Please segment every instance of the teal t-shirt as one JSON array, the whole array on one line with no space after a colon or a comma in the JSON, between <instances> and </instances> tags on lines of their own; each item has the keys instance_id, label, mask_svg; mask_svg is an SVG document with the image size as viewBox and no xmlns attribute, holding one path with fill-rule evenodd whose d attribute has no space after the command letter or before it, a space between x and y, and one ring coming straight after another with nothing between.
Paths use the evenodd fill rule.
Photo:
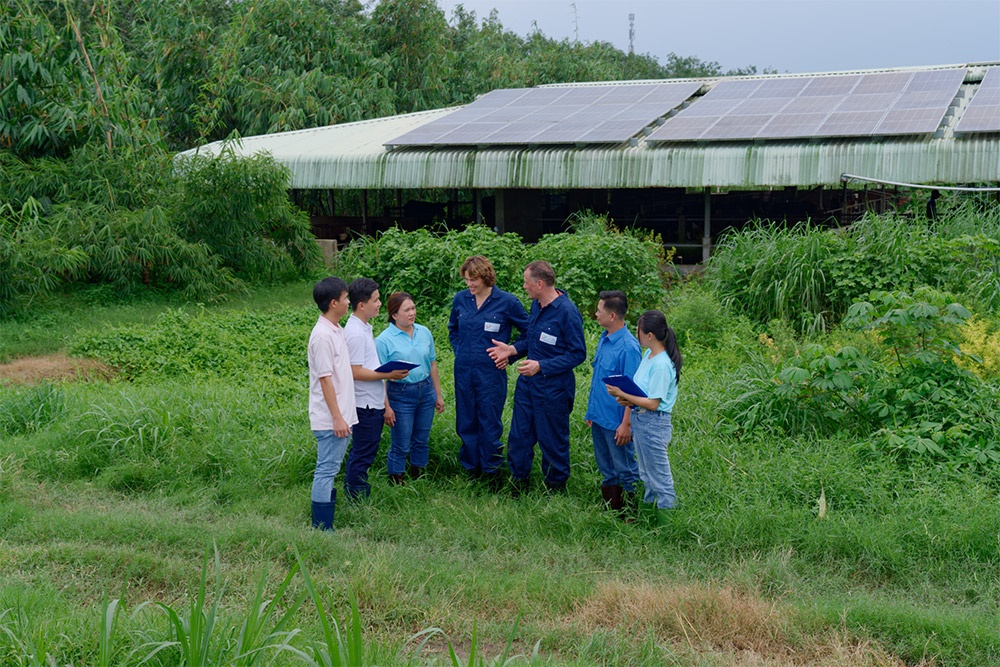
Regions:
<instances>
[{"instance_id":1,"label":"teal t-shirt","mask_svg":"<svg viewBox=\"0 0 1000 667\"><path fill-rule=\"evenodd\" d=\"M633 377L636 384L645 392L648 397L661 399L657 411L670 413L676 401L677 393L676 372L672 361L666 351L661 352L654 356L650 356L650 350L646 348L643 352L642 359Z\"/></svg>"}]
</instances>

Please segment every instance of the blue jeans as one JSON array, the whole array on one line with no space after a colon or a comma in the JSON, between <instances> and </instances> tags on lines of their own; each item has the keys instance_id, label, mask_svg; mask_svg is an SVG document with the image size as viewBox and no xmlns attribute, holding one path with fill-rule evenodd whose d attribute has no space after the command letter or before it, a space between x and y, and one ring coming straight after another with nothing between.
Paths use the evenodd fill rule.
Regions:
<instances>
[{"instance_id":1,"label":"blue jeans","mask_svg":"<svg viewBox=\"0 0 1000 667\"><path fill-rule=\"evenodd\" d=\"M390 406L395 413L395 425L390 429L391 443L387 458L387 474L392 475L405 474L407 455L413 467L426 467L429 459L429 437L435 409L436 395L433 385L429 379L414 383L395 381L387 382L387 397Z\"/></svg>"},{"instance_id":2,"label":"blue jeans","mask_svg":"<svg viewBox=\"0 0 1000 667\"><path fill-rule=\"evenodd\" d=\"M642 410L633 412L631 420L640 476L645 486L644 502L655 503L660 509L672 509L676 504L676 495L668 455L668 446L672 437L671 414L664 412L652 412Z\"/></svg>"},{"instance_id":3,"label":"blue jeans","mask_svg":"<svg viewBox=\"0 0 1000 667\"><path fill-rule=\"evenodd\" d=\"M334 484L334 479L339 471L350 440L349 436L340 438L335 435L333 430L312 431L317 440L317 460L312 489L312 502L330 503Z\"/></svg>"},{"instance_id":4,"label":"blue jeans","mask_svg":"<svg viewBox=\"0 0 1000 667\"><path fill-rule=\"evenodd\" d=\"M639 471L635 457L634 441L630 441L621 447L615 442L615 430L605 428L592 422L592 435L595 458L598 468L602 475L602 485L618 485L623 487L625 491L632 492L634 481L639 478Z\"/></svg>"}]
</instances>

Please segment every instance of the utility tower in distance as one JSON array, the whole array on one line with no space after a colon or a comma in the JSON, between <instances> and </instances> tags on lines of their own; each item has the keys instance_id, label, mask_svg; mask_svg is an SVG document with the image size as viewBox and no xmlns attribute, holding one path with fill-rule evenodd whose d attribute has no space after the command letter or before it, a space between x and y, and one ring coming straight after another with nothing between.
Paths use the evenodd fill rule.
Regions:
<instances>
[{"instance_id":1,"label":"utility tower in distance","mask_svg":"<svg viewBox=\"0 0 1000 667\"><path fill-rule=\"evenodd\" d=\"M629 55L634 55L634 45L635 29L634 25L635 19L635 14L630 12L628 16L629 24Z\"/></svg>"}]
</instances>

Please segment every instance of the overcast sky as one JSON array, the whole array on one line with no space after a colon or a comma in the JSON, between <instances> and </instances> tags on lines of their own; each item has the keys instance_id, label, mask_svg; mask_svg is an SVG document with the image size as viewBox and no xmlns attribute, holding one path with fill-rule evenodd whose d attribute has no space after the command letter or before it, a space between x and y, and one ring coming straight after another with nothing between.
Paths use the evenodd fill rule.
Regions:
<instances>
[{"instance_id":1,"label":"overcast sky","mask_svg":"<svg viewBox=\"0 0 1000 667\"><path fill-rule=\"evenodd\" d=\"M669 52L719 63L724 70L751 65L794 73L1000 61L1000 0L839 0L754 0L732 1L704 0L479 0L437 0L449 20L457 3L474 12L480 21L496 7L502 26L524 37L536 28L549 37L610 42L625 51L629 45L629 13L635 14L635 53L650 53L663 62Z\"/></svg>"}]
</instances>

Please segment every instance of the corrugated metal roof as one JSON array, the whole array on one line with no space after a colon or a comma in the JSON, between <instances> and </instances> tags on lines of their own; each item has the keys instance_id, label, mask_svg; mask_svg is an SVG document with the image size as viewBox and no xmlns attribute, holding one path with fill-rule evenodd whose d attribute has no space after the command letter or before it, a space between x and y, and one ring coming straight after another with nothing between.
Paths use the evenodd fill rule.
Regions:
<instances>
[{"instance_id":1,"label":"corrugated metal roof","mask_svg":"<svg viewBox=\"0 0 1000 667\"><path fill-rule=\"evenodd\" d=\"M588 188L711 187L742 189L794 186L838 185L844 172L885 180L936 184L1000 182L1000 134L955 137L953 128L990 63L965 65L969 72L943 127L933 137L772 142L733 142L714 144L649 146L640 138L635 146L594 147L426 148L385 149L384 143L410 130L454 112L458 107L311 129L245 138L232 148L239 154L251 155L265 150L292 171L291 188L373 189L416 188ZM223 142L216 142L180 155L201 151L219 152ZM867 71L910 71L915 68ZM802 75L763 75L773 77Z\"/></svg>"}]
</instances>

